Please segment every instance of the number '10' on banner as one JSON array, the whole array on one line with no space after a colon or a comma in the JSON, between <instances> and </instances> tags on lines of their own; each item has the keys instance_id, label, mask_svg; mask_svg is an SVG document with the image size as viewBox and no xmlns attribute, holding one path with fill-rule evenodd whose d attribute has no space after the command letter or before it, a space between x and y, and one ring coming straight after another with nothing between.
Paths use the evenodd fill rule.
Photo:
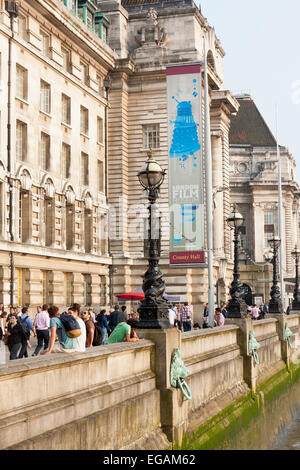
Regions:
<instances>
[{"instance_id":1,"label":"number '10' on banner","mask_svg":"<svg viewBox=\"0 0 300 470\"><path fill-rule=\"evenodd\" d=\"M205 263L204 239L204 212L203 179L202 144L202 127L201 98L202 88L200 64L181 64L167 67L166 71L167 79L168 121L169 163L169 193L170 225L170 265L192 265Z\"/></svg>"}]
</instances>

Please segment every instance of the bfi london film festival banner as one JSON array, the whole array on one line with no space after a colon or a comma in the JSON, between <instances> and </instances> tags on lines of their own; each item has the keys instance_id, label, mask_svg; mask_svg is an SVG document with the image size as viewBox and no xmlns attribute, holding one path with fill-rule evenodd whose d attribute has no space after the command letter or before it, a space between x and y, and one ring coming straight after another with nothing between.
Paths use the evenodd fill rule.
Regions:
<instances>
[{"instance_id":1,"label":"bfi london film festival banner","mask_svg":"<svg viewBox=\"0 0 300 470\"><path fill-rule=\"evenodd\" d=\"M204 238L204 208L203 185L202 146L201 93L201 81L200 64L188 64L177 66L169 66L166 71L167 79L168 113L169 163L169 198L170 220L170 265L192 265L205 263Z\"/></svg>"}]
</instances>

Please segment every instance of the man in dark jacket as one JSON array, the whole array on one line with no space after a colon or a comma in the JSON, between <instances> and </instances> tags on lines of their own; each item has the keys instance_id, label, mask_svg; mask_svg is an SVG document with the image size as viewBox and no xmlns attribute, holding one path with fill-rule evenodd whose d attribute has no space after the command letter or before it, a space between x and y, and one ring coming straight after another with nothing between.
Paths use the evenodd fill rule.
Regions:
<instances>
[{"instance_id":1,"label":"man in dark jacket","mask_svg":"<svg viewBox=\"0 0 300 470\"><path fill-rule=\"evenodd\" d=\"M121 309L121 311L118 317L118 324L122 322L125 322L126 323L128 319L128 316L126 310L127 307L126 306L122 306Z\"/></svg>"},{"instance_id":2,"label":"man in dark jacket","mask_svg":"<svg viewBox=\"0 0 300 470\"><path fill-rule=\"evenodd\" d=\"M115 310L112 312L111 313L108 318L108 323L111 331L113 331L116 326L117 326L119 322L118 319L119 315L122 315L122 312L118 309L120 308L119 305L115 305L114 308Z\"/></svg>"}]
</instances>

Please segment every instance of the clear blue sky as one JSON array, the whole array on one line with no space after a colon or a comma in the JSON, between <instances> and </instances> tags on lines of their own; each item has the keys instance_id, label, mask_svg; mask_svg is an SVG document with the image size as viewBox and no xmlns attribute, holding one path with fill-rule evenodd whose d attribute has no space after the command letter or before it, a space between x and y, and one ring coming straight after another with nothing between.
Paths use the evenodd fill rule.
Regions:
<instances>
[{"instance_id":1,"label":"clear blue sky","mask_svg":"<svg viewBox=\"0 0 300 470\"><path fill-rule=\"evenodd\" d=\"M275 104L278 103L278 133L280 145L287 146L297 162L297 181L300 185L300 24L300 0L253 0L249 1L237 0L199 0L195 2L201 5L202 14L215 29L217 36L220 40L226 53L224 60L225 86L234 93L243 92L249 92L252 96L275 137L276 137L275 114Z\"/></svg>"}]
</instances>

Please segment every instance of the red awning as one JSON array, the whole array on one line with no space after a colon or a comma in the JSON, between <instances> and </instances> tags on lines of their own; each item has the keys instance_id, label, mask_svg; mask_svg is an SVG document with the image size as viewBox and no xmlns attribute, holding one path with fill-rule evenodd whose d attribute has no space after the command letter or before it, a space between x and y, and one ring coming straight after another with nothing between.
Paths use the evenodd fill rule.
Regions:
<instances>
[{"instance_id":1,"label":"red awning","mask_svg":"<svg viewBox=\"0 0 300 470\"><path fill-rule=\"evenodd\" d=\"M120 294L116 295L116 297L120 300L141 300L145 298L145 297L144 293L136 292L128 292L130 293Z\"/></svg>"}]
</instances>

